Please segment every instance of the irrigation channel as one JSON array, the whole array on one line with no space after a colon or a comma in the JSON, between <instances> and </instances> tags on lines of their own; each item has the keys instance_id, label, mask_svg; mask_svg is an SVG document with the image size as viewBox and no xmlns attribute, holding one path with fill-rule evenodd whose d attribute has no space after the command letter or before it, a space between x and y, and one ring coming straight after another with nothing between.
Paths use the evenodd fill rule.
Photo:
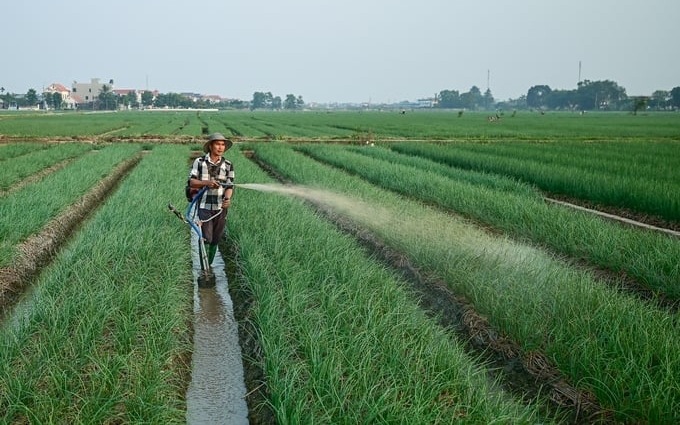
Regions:
<instances>
[{"instance_id":1,"label":"irrigation channel","mask_svg":"<svg viewBox=\"0 0 680 425\"><path fill-rule=\"evenodd\" d=\"M191 381L186 395L187 409L186 418L188 424L248 424L248 409L245 398L246 391L242 361L242 355L239 343L238 326L234 317L232 301L228 291L228 281L222 257L219 250L212 265L215 276L215 287L199 288L197 280L201 271L198 248L198 236L192 231L192 254L194 281L194 318L193 322L194 334L194 347L192 355L192 368Z\"/></svg>"}]
</instances>

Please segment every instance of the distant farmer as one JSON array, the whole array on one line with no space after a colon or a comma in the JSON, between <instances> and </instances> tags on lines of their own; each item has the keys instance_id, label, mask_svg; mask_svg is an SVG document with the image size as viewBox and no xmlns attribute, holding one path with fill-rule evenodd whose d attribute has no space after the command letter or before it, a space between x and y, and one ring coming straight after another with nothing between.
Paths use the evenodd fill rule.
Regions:
<instances>
[{"instance_id":1,"label":"distant farmer","mask_svg":"<svg viewBox=\"0 0 680 425\"><path fill-rule=\"evenodd\" d=\"M228 209L231 204L231 200L233 193L233 186L227 189L220 184L234 183L234 168L232 163L224 158L223 154L232 146L233 142L219 133L212 133L203 147L205 155L194 160L189 175L189 184L191 188L198 189L205 187L209 188L197 202L198 216L202 223L201 229L205 241L209 266L216 255L218 245L224 234Z\"/></svg>"}]
</instances>

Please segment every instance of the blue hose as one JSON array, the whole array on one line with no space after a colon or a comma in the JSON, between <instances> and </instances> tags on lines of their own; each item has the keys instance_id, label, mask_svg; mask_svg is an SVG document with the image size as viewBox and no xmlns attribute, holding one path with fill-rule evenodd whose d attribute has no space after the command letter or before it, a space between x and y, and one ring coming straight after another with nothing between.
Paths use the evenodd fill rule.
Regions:
<instances>
[{"instance_id":1,"label":"blue hose","mask_svg":"<svg viewBox=\"0 0 680 425\"><path fill-rule=\"evenodd\" d=\"M205 191L209 188L203 186L199 191L194 197L188 206L185 215L186 220L198 236L199 240L203 239L202 238L202 231L191 218L190 215L191 210L192 210Z\"/></svg>"}]
</instances>

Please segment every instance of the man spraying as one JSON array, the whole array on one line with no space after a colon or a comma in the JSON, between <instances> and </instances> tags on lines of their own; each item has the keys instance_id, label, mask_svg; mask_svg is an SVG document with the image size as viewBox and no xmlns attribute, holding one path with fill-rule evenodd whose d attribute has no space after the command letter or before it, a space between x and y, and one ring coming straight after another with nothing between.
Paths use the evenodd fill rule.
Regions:
<instances>
[{"instance_id":1,"label":"man spraying","mask_svg":"<svg viewBox=\"0 0 680 425\"><path fill-rule=\"evenodd\" d=\"M232 163L222 156L234 143L219 133L212 133L203 147L205 155L194 160L189 174L189 187L195 189L208 188L197 202L197 211L198 217L201 222L201 230L205 241L208 260L208 265L212 264L220 241L224 234L228 209L231 203L233 193L234 173L234 168Z\"/></svg>"}]
</instances>

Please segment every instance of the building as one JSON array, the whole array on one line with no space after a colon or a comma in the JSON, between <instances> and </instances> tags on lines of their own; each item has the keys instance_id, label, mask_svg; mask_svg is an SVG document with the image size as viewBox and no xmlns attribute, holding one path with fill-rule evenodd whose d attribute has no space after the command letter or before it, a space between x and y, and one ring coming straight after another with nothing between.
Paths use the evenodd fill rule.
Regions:
<instances>
[{"instance_id":1,"label":"building","mask_svg":"<svg viewBox=\"0 0 680 425\"><path fill-rule=\"evenodd\" d=\"M43 93L60 93L62 101L61 108L66 109L75 109L80 101L71 96L71 91L66 87L62 85L57 83L53 83L44 89Z\"/></svg>"},{"instance_id":2,"label":"building","mask_svg":"<svg viewBox=\"0 0 680 425\"><path fill-rule=\"evenodd\" d=\"M142 102L142 92L137 90L131 89L116 89L112 91L119 99L127 97L131 94L134 96L134 101L137 108ZM130 104L126 104L123 102L121 102L119 106L120 109L130 109L134 106Z\"/></svg>"},{"instance_id":3,"label":"building","mask_svg":"<svg viewBox=\"0 0 680 425\"><path fill-rule=\"evenodd\" d=\"M112 91L114 88L114 83L113 79L109 80L109 84L101 84L98 78L92 78L90 83L79 83L75 80L72 85L71 93L79 97L85 103L90 103L96 100L105 85Z\"/></svg>"}]
</instances>

